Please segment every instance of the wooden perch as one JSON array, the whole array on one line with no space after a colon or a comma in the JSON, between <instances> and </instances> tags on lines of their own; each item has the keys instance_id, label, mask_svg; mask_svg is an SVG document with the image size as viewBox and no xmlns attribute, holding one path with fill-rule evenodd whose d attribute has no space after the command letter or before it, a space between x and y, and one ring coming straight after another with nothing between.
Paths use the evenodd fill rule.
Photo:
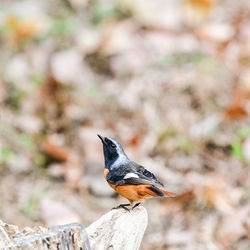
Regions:
<instances>
[{"instance_id":1,"label":"wooden perch","mask_svg":"<svg viewBox=\"0 0 250 250\"><path fill-rule=\"evenodd\" d=\"M56 226L49 229L38 227L33 229L29 228L24 228L23 232L19 232L17 227L13 225L9 225L1 222L0 225L0 249L9 250L13 250L17 249L22 250L32 250L39 249L47 250L45 249L56 250L90 250L88 238L86 232L81 224L75 223L65 225L61 226Z\"/></svg>"},{"instance_id":2,"label":"wooden perch","mask_svg":"<svg viewBox=\"0 0 250 250\"><path fill-rule=\"evenodd\" d=\"M112 210L90 225L86 230L88 234L90 242L91 248L94 250L98 249L99 250L113 249L116 250L135 250L139 249L141 241L143 237L148 221L148 217L147 212L145 208L140 206L129 212L123 209Z\"/></svg>"},{"instance_id":3,"label":"wooden perch","mask_svg":"<svg viewBox=\"0 0 250 250\"><path fill-rule=\"evenodd\" d=\"M146 209L141 206L129 212L123 209L112 210L93 223L85 230L81 224L75 223L60 226L56 226L49 229L39 226L32 229L27 227L20 231L17 226L4 223L0 221L0 250L13 250L17 249L22 250L48 249L53 250L104 250L108 249L119 250L138 250L145 230L147 226L148 218Z\"/></svg>"}]
</instances>

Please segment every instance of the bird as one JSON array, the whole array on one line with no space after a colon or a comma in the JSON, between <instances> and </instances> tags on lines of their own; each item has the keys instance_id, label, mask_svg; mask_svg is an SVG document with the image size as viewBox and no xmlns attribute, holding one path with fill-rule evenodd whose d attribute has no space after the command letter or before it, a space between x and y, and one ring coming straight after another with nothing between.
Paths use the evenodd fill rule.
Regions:
<instances>
[{"instance_id":1,"label":"bird","mask_svg":"<svg viewBox=\"0 0 250 250\"><path fill-rule=\"evenodd\" d=\"M130 202L127 204L121 204L113 209L123 208L129 211L140 205L144 200L149 198L156 197L175 197L175 194L166 190L164 186L155 176L155 175L142 166L131 160L129 158L124 151L122 147L115 139L107 137L102 136L98 134L96 135L101 139L103 146L104 160L105 164L104 171L104 176L109 185L119 194Z\"/></svg>"}]
</instances>

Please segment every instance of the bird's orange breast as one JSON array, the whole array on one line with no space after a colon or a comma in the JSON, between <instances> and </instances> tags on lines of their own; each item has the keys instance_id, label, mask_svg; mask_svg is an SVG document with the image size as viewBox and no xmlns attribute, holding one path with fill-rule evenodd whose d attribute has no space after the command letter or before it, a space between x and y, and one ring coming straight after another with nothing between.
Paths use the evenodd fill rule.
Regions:
<instances>
[{"instance_id":1,"label":"bird's orange breast","mask_svg":"<svg viewBox=\"0 0 250 250\"><path fill-rule=\"evenodd\" d=\"M152 196L152 195L146 192L146 187L151 185L131 185L115 186L111 184L110 185L111 187L122 196L125 198L129 199L128 200L140 202L147 198L153 197Z\"/></svg>"},{"instance_id":2,"label":"bird's orange breast","mask_svg":"<svg viewBox=\"0 0 250 250\"><path fill-rule=\"evenodd\" d=\"M106 177L109 172L110 171L106 168L104 168L104 176L106 180Z\"/></svg>"}]
</instances>

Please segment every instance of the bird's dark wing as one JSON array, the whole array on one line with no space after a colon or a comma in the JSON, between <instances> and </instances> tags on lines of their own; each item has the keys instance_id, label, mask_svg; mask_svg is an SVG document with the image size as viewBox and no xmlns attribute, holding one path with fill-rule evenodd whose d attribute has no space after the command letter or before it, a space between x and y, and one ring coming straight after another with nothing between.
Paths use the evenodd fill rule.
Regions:
<instances>
[{"instance_id":1,"label":"bird's dark wing","mask_svg":"<svg viewBox=\"0 0 250 250\"><path fill-rule=\"evenodd\" d=\"M129 162L131 163L125 164L116 169L111 170L106 177L106 180L110 183L116 185L133 185L148 184L163 188L163 185L150 171L146 170L143 166L139 165L134 162Z\"/></svg>"},{"instance_id":2,"label":"bird's dark wing","mask_svg":"<svg viewBox=\"0 0 250 250\"><path fill-rule=\"evenodd\" d=\"M155 176L155 175L146 169L142 166L134 162L131 163L133 164L131 164L135 170L137 174L138 174L143 178L150 180L160 185L160 186L164 186Z\"/></svg>"},{"instance_id":3,"label":"bird's dark wing","mask_svg":"<svg viewBox=\"0 0 250 250\"><path fill-rule=\"evenodd\" d=\"M130 177L132 178L122 179L120 180L115 183L117 185L138 185L142 184L151 185L155 186L160 187L160 185L152 181L145 179L140 178L136 178ZM161 187L162 189L162 186Z\"/></svg>"}]
</instances>

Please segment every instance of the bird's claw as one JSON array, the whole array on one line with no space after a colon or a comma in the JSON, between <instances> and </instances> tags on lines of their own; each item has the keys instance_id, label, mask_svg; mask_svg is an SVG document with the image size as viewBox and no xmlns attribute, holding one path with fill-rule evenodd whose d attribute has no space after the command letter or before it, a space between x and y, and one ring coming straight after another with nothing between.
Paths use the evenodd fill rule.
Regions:
<instances>
[{"instance_id":1,"label":"bird's claw","mask_svg":"<svg viewBox=\"0 0 250 250\"><path fill-rule=\"evenodd\" d=\"M141 204L142 203L136 203L132 208L132 210Z\"/></svg>"},{"instance_id":2,"label":"bird's claw","mask_svg":"<svg viewBox=\"0 0 250 250\"><path fill-rule=\"evenodd\" d=\"M111 209L112 210L118 209L121 208L125 209L127 211L131 211L126 207L131 205L129 204L120 204L120 205Z\"/></svg>"}]
</instances>

